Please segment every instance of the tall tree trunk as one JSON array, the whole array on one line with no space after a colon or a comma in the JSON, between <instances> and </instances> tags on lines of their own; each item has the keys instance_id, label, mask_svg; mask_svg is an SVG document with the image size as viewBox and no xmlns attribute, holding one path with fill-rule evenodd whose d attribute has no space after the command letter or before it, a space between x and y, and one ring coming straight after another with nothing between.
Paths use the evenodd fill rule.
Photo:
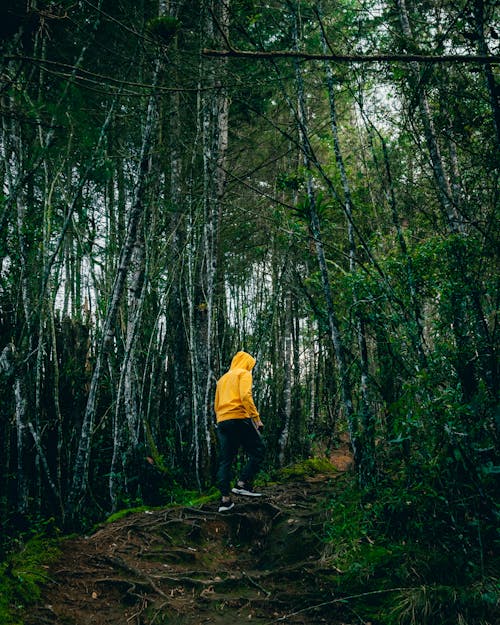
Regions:
<instances>
[{"instance_id":1,"label":"tall tree trunk","mask_svg":"<svg viewBox=\"0 0 500 625\"><path fill-rule=\"evenodd\" d=\"M133 274L129 291L126 346L125 359L125 372L124 395L125 408L130 444L128 455L134 458L138 452L140 435L141 421L138 409L138 398L139 394L137 374L138 366L136 351L139 330L142 318L147 285L147 264L144 233L140 227L134 252L131 261L131 266ZM148 221L146 216L144 223Z\"/></svg>"},{"instance_id":2,"label":"tall tree trunk","mask_svg":"<svg viewBox=\"0 0 500 625\"><path fill-rule=\"evenodd\" d=\"M290 293L291 303L292 327L291 326L292 338L292 395L291 399L292 423L293 427L292 434L293 438L292 449L294 452L294 456L298 454L308 454L307 448L309 441L308 430L307 430L303 413L304 408L302 400L301 387L301 323L298 303L292 292Z\"/></svg>"},{"instance_id":3,"label":"tall tree trunk","mask_svg":"<svg viewBox=\"0 0 500 625\"><path fill-rule=\"evenodd\" d=\"M51 309L51 313L49 319L52 357L54 372L53 395L54 408L56 417L56 423L57 441L56 446L57 452L55 462L55 471L56 475L55 480L58 504L61 514L61 519L64 526L65 519L65 512L62 497L62 453L64 441L63 438L63 417L61 412L60 399L60 380L59 357L57 346L57 340L54 315L54 302L52 302Z\"/></svg>"},{"instance_id":4,"label":"tall tree trunk","mask_svg":"<svg viewBox=\"0 0 500 625\"><path fill-rule=\"evenodd\" d=\"M137 338L143 311L146 288L145 242L143 229L143 225L137 229L137 238L131 258L130 267L133 272L129 288L126 331L124 356L120 364L120 375L116 400L113 425L113 452L109 483L111 510L116 512L120 495L127 490L127 483L130 469L133 475L137 475L137 464L138 460L140 417L138 407L138 388L136 373L137 369L136 354Z\"/></svg>"},{"instance_id":5,"label":"tall tree trunk","mask_svg":"<svg viewBox=\"0 0 500 625\"><path fill-rule=\"evenodd\" d=\"M296 61L295 66L295 74L298 101L297 112L297 118L299 130L299 138L303 163L306 174L306 189L309 207L310 230L314 243L321 279L323 294L326 305L329 331L335 354L342 399L342 404L348 427L354 454L356 462L359 458L360 451L358 443L358 427L352 400L352 389L349 375L344 346L334 305L328 272L315 196L311 171L311 148L309 144L303 80L300 67ZM295 23L294 34L295 47L298 47L298 27Z\"/></svg>"},{"instance_id":6,"label":"tall tree trunk","mask_svg":"<svg viewBox=\"0 0 500 625\"><path fill-rule=\"evenodd\" d=\"M360 312L356 293L352 292L353 306L359 354L360 374L360 386L359 411L363 428L362 433L362 443L359 447L360 456L358 468L361 482L365 485L373 481L375 469L375 417L370 405L368 386L368 351L365 330L365 324ZM353 206L350 186L342 155L339 137L333 73L330 63L326 63L325 67L330 108L330 118L335 158L336 163L339 170L344 199L344 212L347 218L347 224L349 247L349 267L351 274L357 270L357 261L356 244L353 225ZM323 35L323 44L324 54L328 52L326 40Z\"/></svg>"},{"instance_id":7,"label":"tall tree trunk","mask_svg":"<svg viewBox=\"0 0 500 625\"><path fill-rule=\"evenodd\" d=\"M199 488L201 488L200 463L201 455L200 432L200 407L202 403L200 396L200 380L198 346L195 313L196 291L195 279L196 251L196 240L195 217L192 213L195 208L191 207L188 218L186 256L187 272L186 295L188 313L185 325L188 336L188 346L191 368L191 399L192 421L192 453L194 461L195 477Z\"/></svg>"},{"instance_id":8,"label":"tall tree trunk","mask_svg":"<svg viewBox=\"0 0 500 625\"><path fill-rule=\"evenodd\" d=\"M160 65L157 61L153 81L153 93L149 99L146 120L143 132L141 151L135 191L128 216L125 239L121 249L118 266L102 331L102 335L91 380L87 403L83 420L79 446L73 469L73 477L71 489L68 497L67 508L68 515L72 521L76 520L86 492L91 450L91 440L96 413L100 379L105 357L113 339L115 322L119 306L125 286L130 262L133 252L139 224L145 208L144 202L148 177L151 167L151 153L156 125L156 97L155 90Z\"/></svg>"},{"instance_id":9,"label":"tall tree trunk","mask_svg":"<svg viewBox=\"0 0 500 625\"><path fill-rule=\"evenodd\" d=\"M374 131L380 142L382 149L385 178L383 182L384 194L389 207L393 226L395 230L400 251L405 264L408 290L411 305L408 313L403 309L403 314L407 317L410 328L410 337L418 358L418 369L424 369L427 365L427 360L422 313L417 291L413 261L407 243L398 209L389 155L385 138L368 118L361 104L360 109L370 137Z\"/></svg>"},{"instance_id":10,"label":"tall tree trunk","mask_svg":"<svg viewBox=\"0 0 500 625\"><path fill-rule=\"evenodd\" d=\"M28 514L29 504L29 472L26 461L27 457L27 402L25 381L24 377L26 374L24 367L20 367L19 356L13 344L11 351L7 356L11 356L13 360L12 370L14 377L14 387L15 409L17 465L16 470L17 502L17 512L22 515Z\"/></svg>"},{"instance_id":11,"label":"tall tree trunk","mask_svg":"<svg viewBox=\"0 0 500 625\"><path fill-rule=\"evenodd\" d=\"M207 464L211 455L211 430L215 376L213 372L214 348L216 344L216 311L218 307L217 297L218 291L218 254L219 232L226 178L226 156L228 144L229 120L229 98L222 85L224 81L226 62L209 67L210 81L214 88L205 92L203 107L203 155L204 177L204 208L205 216L204 231L205 273L206 323L204 352L205 360L203 367L205 386L203 402L203 416L201 425ZM218 29L228 38L230 0L219 4L215 14L207 17L207 35L209 39L221 38Z\"/></svg>"}]
</instances>

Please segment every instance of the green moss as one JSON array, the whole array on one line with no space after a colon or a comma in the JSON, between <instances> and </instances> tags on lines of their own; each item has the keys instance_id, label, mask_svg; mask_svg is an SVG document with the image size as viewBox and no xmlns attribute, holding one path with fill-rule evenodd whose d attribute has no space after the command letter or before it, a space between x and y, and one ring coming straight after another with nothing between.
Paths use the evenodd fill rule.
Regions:
<instances>
[{"instance_id":1,"label":"green moss","mask_svg":"<svg viewBox=\"0 0 500 625\"><path fill-rule=\"evenodd\" d=\"M195 506L200 506L218 500L220 496L219 491L215 489L210 489L207 493L201 494L196 492L193 497L189 498L186 503L187 505L197 507Z\"/></svg>"},{"instance_id":2,"label":"green moss","mask_svg":"<svg viewBox=\"0 0 500 625\"><path fill-rule=\"evenodd\" d=\"M325 457L314 457L284 468L280 469L275 476L278 481L290 481L300 479L307 477L312 477L319 474L332 474L336 472L336 468Z\"/></svg>"},{"instance_id":3,"label":"green moss","mask_svg":"<svg viewBox=\"0 0 500 625\"><path fill-rule=\"evenodd\" d=\"M216 500L219 495L217 490L213 488L204 494L198 491L186 490L178 488L170 493L171 500L168 506L191 506L196 507ZM107 524L115 522L132 514L144 512L150 510L161 510L166 506L137 506L120 510L108 517L105 522Z\"/></svg>"},{"instance_id":4,"label":"green moss","mask_svg":"<svg viewBox=\"0 0 500 625\"><path fill-rule=\"evenodd\" d=\"M130 508L120 510L112 514L106 519L105 523L108 524L115 522L132 514L148 511L149 510L160 509L162 508L147 506L140 506L136 507Z\"/></svg>"},{"instance_id":5,"label":"green moss","mask_svg":"<svg viewBox=\"0 0 500 625\"><path fill-rule=\"evenodd\" d=\"M36 536L20 546L16 551L11 553L4 562L0 564L0 622L4 625L22 625L22 620L18 612L39 600L41 596L41 585L47 581L47 565L59 556L58 539L49 539L42 536Z\"/></svg>"}]
</instances>

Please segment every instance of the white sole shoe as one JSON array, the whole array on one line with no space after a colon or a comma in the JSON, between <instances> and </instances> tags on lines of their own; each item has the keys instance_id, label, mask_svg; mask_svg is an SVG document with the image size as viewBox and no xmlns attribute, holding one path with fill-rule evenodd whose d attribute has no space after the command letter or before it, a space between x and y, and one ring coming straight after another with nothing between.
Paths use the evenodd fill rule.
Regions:
<instances>
[{"instance_id":1,"label":"white sole shoe","mask_svg":"<svg viewBox=\"0 0 500 625\"><path fill-rule=\"evenodd\" d=\"M234 509L234 502L228 502L226 503L221 503L218 509L218 512L225 512L231 510L233 507Z\"/></svg>"},{"instance_id":2,"label":"white sole shoe","mask_svg":"<svg viewBox=\"0 0 500 625\"><path fill-rule=\"evenodd\" d=\"M252 497L262 497L262 493L259 493L248 490L244 488L234 487L233 489L232 487L232 492L236 494L241 495Z\"/></svg>"}]
</instances>

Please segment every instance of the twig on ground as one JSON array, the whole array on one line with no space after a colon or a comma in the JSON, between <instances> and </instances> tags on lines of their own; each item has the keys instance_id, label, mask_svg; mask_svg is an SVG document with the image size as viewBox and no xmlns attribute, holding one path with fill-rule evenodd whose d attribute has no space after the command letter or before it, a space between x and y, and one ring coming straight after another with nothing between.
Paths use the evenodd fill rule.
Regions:
<instances>
[{"instance_id":1,"label":"twig on ground","mask_svg":"<svg viewBox=\"0 0 500 625\"><path fill-rule=\"evenodd\" d=\"M244 571L242 571L242 576L246 577L250 582L253 585L258 589L260 590L268 597L272 594L255 581L249 574Z\"/></svg>"},{"instance_id":2,"label":"twig on ground","mask_svg":"<svg viewBox=\"0 0 500 625\"><path fill-rule=\"evenodd\" d=\"M268 622L264 625L272 625L272 624L285 621L294 616L316 609L328 606L337 603L344 603L350 600L370 596L377 595L406 590L410 590L410 588L396 587L397 588L386 589L357 594L344 597L341 597L307 607L288 614Z\"/></svg>"}]
</instances>

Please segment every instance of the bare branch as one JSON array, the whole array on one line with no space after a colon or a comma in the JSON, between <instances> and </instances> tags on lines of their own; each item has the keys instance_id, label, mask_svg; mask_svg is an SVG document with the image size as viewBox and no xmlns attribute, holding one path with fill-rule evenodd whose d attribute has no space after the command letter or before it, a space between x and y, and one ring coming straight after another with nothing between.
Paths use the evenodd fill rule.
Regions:
<instances>
[{"instance_id":1,"label":"bare branch","mask_svg":"<svg viewBox=\"0 0 500 625\"><path fill-rule=\"evenodd\" d=\"M346 55L336 54L321 54L287 50L265 51L241 50L231 47L222 50L204 49L202 53L206 57L227 58L271 59L275 60L282 58L299 59L309 61L328 61L344 63L401 62L407 63L411 62L424 63L474 63L491 65L500 63L500 55L457 54L453 55L397 54L350 54Z\"/></svg>"}]
</instances>

